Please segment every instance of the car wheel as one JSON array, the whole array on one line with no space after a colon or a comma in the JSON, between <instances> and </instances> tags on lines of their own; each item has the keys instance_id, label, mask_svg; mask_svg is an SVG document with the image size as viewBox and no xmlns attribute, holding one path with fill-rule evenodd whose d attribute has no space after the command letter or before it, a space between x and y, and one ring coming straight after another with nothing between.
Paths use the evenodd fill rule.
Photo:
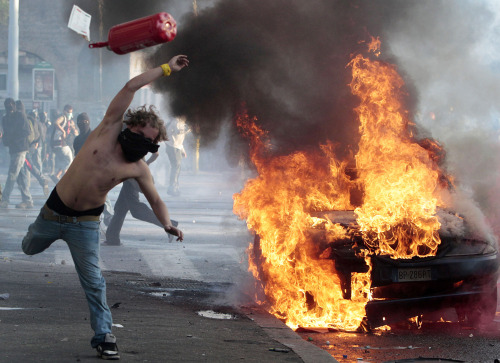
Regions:
<instances>
[{"instance_id":1,"label":"car wheel","mask_svg":"<svg viewBox=\"0 0 500 363\"><path fill-rule=\"evenodd\" d=\"M466 305L457 306L455 309L460 323L469 326L477 326L490 323L495 318L497 303L497 286L490 292L482 294L477 300L471 301Z\"/></svg>"}]
</instances>

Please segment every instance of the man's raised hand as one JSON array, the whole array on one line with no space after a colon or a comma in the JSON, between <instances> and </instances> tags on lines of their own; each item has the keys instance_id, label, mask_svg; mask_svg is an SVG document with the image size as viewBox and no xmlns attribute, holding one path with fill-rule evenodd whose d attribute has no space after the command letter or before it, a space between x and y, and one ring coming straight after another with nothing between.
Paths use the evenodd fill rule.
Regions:
<instances>
[{"instance_id":1,"label":"man's raised hand","mask_svg":"<svg viewBox=\"0 0 500 363\"><path fill-rule=\"evenodd\" d=\"M172 71L179 71L185 67L189 66L189 61L186 55L177 55L170 59L168 63Z\"/></svg>"}]
</instances>

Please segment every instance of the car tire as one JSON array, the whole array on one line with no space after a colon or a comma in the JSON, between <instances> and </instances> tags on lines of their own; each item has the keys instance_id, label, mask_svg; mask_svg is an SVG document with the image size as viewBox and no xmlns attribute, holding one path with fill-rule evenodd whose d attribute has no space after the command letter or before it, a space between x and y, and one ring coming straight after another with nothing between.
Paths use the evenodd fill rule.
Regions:
<instances>
[{"instance_id":1,"label":"car tire","mask_svg":"<svg viewBox=\"0 0 500 363\"><path fill-rule=\"evenodd\" d=\"M492 291L482 294L476 301L471 301L465 305L456 306L455 308L459 321L462 325L475 327L491 323L495 316L497 304L497 287L495 286Z\"/></svg>"}]
</instances>

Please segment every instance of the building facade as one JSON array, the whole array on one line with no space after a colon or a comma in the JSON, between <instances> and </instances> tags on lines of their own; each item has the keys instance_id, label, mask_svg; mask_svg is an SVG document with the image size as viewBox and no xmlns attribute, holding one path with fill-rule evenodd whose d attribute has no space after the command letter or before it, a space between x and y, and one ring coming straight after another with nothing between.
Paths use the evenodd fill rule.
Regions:
<instances>
[{"instance_id":1,"label":"building facade","mask_svg":"<svg viewBox=\"0 0 500 363\"><path fill-rule=\"evenodd\" d=\"M67 27L73 3L62 0L19 0L19 98L24 102L27 110L38 108L54 115L67 104L74 106L74 113L87 112L91 115L93 123L99 121L111 99L130 77L132 68L141 62L133 58L140 58L140 54L128 55L118 55L104 48L90 49L88 41ZM54 70L54 92L52 101L35 102L33 69L41 66L45 68ZM8 24L1 24L0 29L0 51L0 102L0 109L3 109L3 99L10 96L7 91L8 55ZM108 32L100 27L99 14L92 14L90 35L92 42L105 41Z\"/></svg>"}]
</instances>

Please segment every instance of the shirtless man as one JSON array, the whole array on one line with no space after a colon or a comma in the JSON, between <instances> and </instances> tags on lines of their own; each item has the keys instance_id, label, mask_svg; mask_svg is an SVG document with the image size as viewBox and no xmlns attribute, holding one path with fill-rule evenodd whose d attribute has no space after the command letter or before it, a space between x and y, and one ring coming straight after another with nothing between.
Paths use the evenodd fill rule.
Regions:
<instances>
[{"instance_id":1,"label":"shirtless man","mask_svg":"<svg viewBox=\"0 0 500 363\"><path fill-rule=\"evenodd\" d=\"M58 239L62 239L68 244L78 275L89 305L91 326L95 334L91 341L92 347L97 349L98 355L104 359L119 359L116 339L111 332L112 322L111 312L106 302L106 285L99 266L99 216L102 212L107 194L113 187L129 178L135 179L166 232L177 237L178 242L183 240L183 232L172 225L167 208L155 188L151 174L146 163L142 158L149 152L157 152L158 143L166 139L165 126L153 110L142 107L135 111L127 111L126 128L122 131L124 114L133 99L135 92L144 86L163 76L167 76L187 66L189 62L186 56L179 55L172 58L168 63L145 72L128 81L111 102L101 123L90 135L68 170L57 184L36 220L30 227L22 242L23 251L30 256L42 252Z\"/></svg>"}]
</instances>

